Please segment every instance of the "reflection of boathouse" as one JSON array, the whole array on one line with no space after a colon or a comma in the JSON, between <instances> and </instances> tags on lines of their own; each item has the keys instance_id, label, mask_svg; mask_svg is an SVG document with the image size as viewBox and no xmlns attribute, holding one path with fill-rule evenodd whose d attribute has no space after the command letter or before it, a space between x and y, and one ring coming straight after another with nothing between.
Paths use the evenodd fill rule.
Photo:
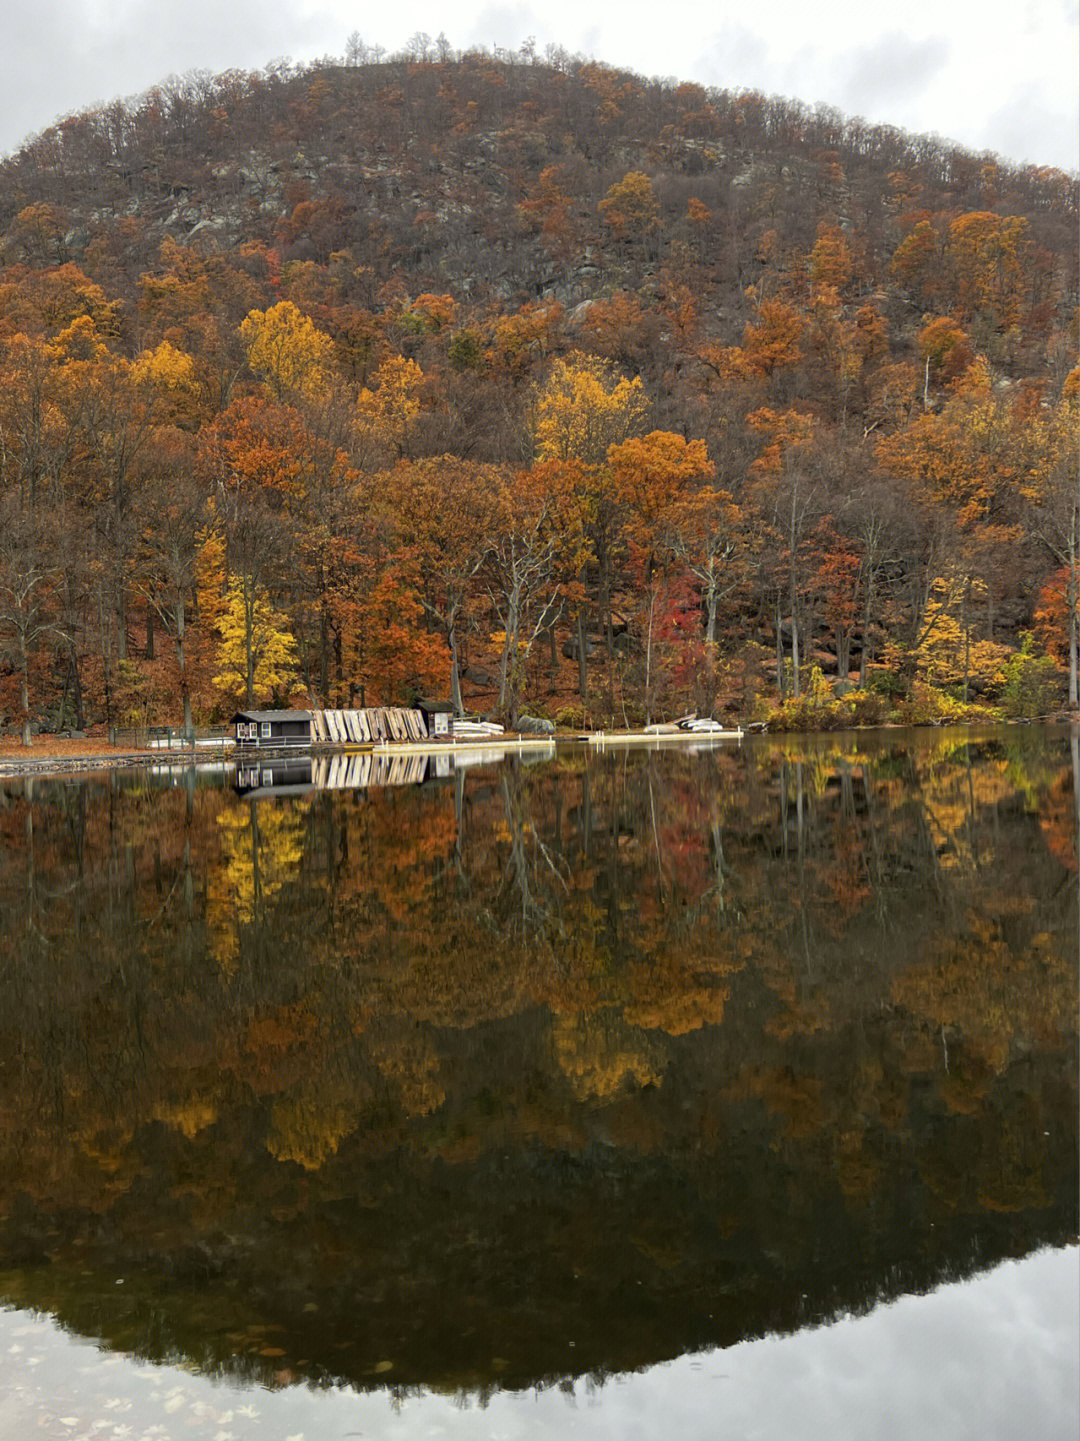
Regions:
<instances>
[{"instance_id":1,"label":"reflection of boathouse","mask_svg":"<svg viewBox=\"0 0 1080 1441\"><path fill-rule=\"evenodd\" d=\"M418 785L430 780L446 779L470 766L501 763L508 755L505 747L493 746L452 753L448 750L396 753L366 752L347 754L318 755L306 759L284 757L257 759L254 755L237 762L233 789L247 799L260 799L268 796L305 795L317 790L351 790ZM519 756L523 764L554 759L555 747L553 741L546 747L532 749Z\"/></svg>"},{"instance_id":2,"label":"reflection of boathouse","mask_svg":"<svg viewBox=\"0 0 1080 1441\"><path fill-rule=\"evenodd\" d=\"M310 746L312 739L312 715L310 711L291 710L249 710L237 711L231 720L235 728L236 745L244 747L276 748L292 746Z\"/></svg>"},{"instance_id":3,"label":"reflection of boathouse","mask_svg":"<svg viewBox=\"0 0 1080 1441\"><path fill-rule=\"evenodd\" d=\"M234 788L240 796L249 799L259 799L269 796L300 796L309 794L314 788L311 759L295 757L260 761L254 758L238 763L235 774Z\"/></svg>"}]
</instances>

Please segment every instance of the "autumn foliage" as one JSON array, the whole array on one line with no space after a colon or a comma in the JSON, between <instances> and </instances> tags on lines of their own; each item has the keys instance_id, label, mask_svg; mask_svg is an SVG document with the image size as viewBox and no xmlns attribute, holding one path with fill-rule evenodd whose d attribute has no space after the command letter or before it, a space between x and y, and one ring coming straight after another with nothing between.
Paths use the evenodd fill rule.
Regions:
<instances>
[{"instance_id":1,"label":"autumn foliage","mask_svg":"<svg viewBox=\"0 0 1080 1441\"><path fill-rule=\"evenodd\" d=\"M1077 704L1080 506L1076 467L1076 183L1054 171L1013 168L785 101L644 82L603 66L430 52L366 65L294 67L176 87L167 114L153 97L69 119L0 165L0 466L6 531L0 549L0 724L23 730L218 719L234 698L400 701L435 692L512 719L525 708L631 720L701 705L735 714L806 693L813 667L842 689L887 668L898 686L943 685L958 704L1000 700L1009 659L1030 632L1056 664L1056 703Z\"/></svg>"}]
</instances>

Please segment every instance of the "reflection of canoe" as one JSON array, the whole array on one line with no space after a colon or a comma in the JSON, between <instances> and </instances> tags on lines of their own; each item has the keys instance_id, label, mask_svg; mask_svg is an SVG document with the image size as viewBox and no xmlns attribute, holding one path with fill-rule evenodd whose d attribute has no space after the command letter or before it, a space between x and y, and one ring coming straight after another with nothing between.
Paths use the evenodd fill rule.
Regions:
<instances>
[{"instance_id":1,"label":"reflection of canoe","mask_svg":"<svg viewBox=\"0 0 1080 1441\"><path fill-rule=\"evenodd\" d=\"M376 753L371 751L316 757L312 763L313 782L316 788L322 790L360 789L421 784L428 776L428 755L422 752L392 751L387 749Z\"/></svg>"}]
</instances>

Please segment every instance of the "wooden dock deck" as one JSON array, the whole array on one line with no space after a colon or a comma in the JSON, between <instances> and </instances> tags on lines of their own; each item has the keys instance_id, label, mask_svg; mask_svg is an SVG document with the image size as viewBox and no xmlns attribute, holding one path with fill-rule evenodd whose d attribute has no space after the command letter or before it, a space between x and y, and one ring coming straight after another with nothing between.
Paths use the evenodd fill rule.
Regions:
<instances>
[{"instance_id":1,"label":"wooden dock deck","mask_svg":"<svg viewBox=\"0 0 1080 1441\"><path fill-rule=\"evenodd\" d=\"M598 749L637 746L659 748L675 745L726 743L732 741L741 741L745 733L741 729L730 730L702 731L683 730L656 732L603 732L591 733L581 738Z\"/></svg>"}]
</instances>

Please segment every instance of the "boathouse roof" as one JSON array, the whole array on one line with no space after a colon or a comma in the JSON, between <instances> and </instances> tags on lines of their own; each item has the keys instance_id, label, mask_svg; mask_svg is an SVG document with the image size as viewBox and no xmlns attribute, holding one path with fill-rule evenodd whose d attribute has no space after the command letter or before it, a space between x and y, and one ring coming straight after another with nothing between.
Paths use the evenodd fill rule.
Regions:
<instances>
[{"instance_id":1,"label":"boathouse roof","mask_svg":"<svg viewBox=\"0 0 1080 1441\"><path fill-rule=\"evenodd\" d=\"M232 724L238 721L271 722L306 721L311 722L311 712L306 710L292 709L266 710L250 709L252 710L238 710L232 718Z\"/></svg>"}]
</instances>

